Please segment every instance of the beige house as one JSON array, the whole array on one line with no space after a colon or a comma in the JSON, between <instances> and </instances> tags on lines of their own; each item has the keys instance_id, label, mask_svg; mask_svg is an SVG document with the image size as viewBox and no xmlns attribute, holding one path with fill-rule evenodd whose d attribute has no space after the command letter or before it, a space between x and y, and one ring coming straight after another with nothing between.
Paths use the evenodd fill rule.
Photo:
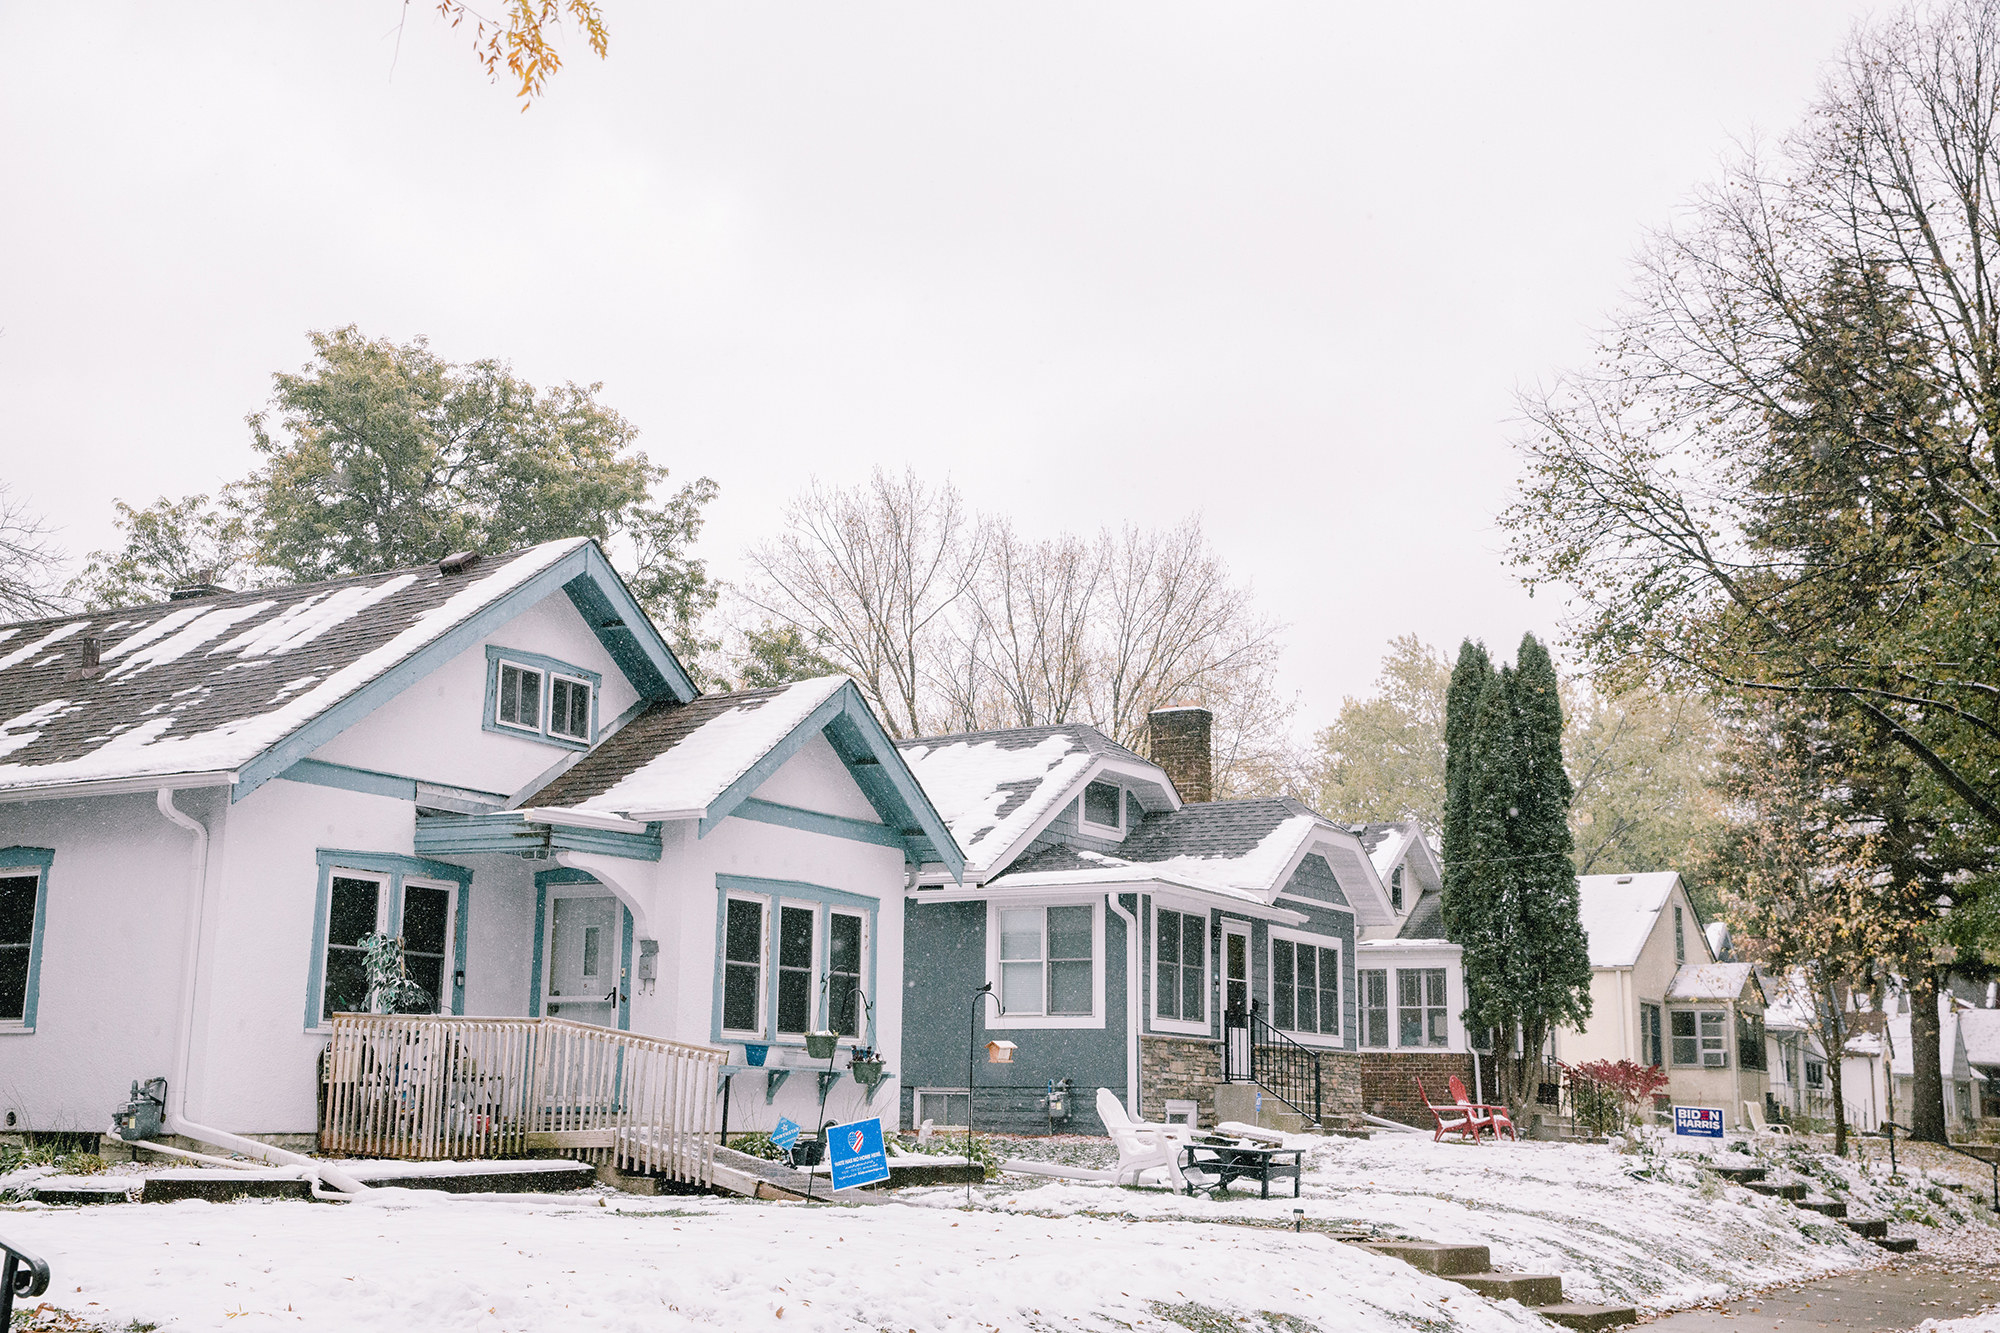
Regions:
<instances>
[{"instance_id":1,"label":"beige house","mask_svg":"<svg viewBox=\"0 0 2000 1333\"><path fill-rule=\"evenodd\" d=\"M1764 1106L1768 1087L1763 993L1750 964L1719 962L1678 873L1671 872L1579 877L1580 910L1592 971L1592 1015L1583 1030L1558 1030L1553 1039L1555 1057L1572 1066L1599 1060L1625 1060L1664 1068L1669 1076L1668 1095L1675 1104L1721 1108L1726 1129L1743 1128L1745 1100Z\"/></svg>"}]
</instances>

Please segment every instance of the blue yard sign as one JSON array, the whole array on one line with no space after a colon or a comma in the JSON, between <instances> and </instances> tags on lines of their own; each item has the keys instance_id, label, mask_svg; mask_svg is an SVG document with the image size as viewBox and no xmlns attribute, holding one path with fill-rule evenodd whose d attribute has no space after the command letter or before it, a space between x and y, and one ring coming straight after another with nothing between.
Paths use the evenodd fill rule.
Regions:
<instances>
[{"instance_id":1,"label":"blue yard sign","mask_svg":"<svg viewBox=\"0 0 2000 1333\"><path fill-rule=\"evenodd\" d=\"M800 1126L788 1118L781 1118L770 1133L769 1138L772 1144L781 1150L788 1151L794 1146L800 1135Z\"/></svg>"},{"instance_id":2,"label":"blue yard sign","mask_svg":"<svg viewBox=\"0 0 2000 1333\"><path fill-rule=\"evenodd\" d=\"M840 1190L885 1181L890 1178L884 1145L882 1124L879 1117L832 1127L828 1132L832 1188Z\"/></svg>"},{"instance_id":3,"label":"blue yard sign","mask_svg":"<svg viewBox=\"0 0 2000 1333\"><path fill-rule=\"evenodd\" d=\"M1674 1106L1675 1135L1719 1139L1723 1137L1723 1114L1721 1108Z\"/></svg>"}]
</instances>

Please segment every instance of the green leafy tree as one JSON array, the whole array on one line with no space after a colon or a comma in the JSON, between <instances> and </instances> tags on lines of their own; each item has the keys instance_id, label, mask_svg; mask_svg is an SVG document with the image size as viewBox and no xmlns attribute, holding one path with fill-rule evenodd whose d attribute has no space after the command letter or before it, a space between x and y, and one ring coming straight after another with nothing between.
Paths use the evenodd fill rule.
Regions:
<instances>
[{"instance_id":1,"label":"green leafy tree","mask_svg":"<svg viewBox=\"0 0 2000 1333\"><path fill-rule=\"evenodd\" d=\"M1565 758L1574 786L1571 823L1578 874L1645 872L1687 868L1715 836L1721 817L1712 781L1720 733L1708 701L1691 691L1668 695L1644 686L1618 694L1603 693L1580 683L1564 682Z\"/></svg>"},{"instance_id":2,"label":"green leafy tree","mask_svg":"<svg viewBox=\"0 0 2000 1333\"><path fill-rule=\"evenodd\" d=\"M742 651L736 660L733 673L739 686L746 689L774 687L821 676L840 674L840 668L820 653L816 645L794 626L768 623L745 632Z\"/></svg>"},{"instance_id":3,"label":"green leafy tree","mask_svg":"<svg viewBox=\"0 0 2000 1333\"><path fill-rule=\"evenodd\" d=\"M1449 661L1413 633L1394 639L1382 663L1371 698L1345 698L1336 721L1317 734L1313 782L1315 808L1335 819L1358 823L1416 820L1434 837L1442 827L1446 800L1446 704L1453 673Z\"/></svg>"},{"instance_id":4,"label":"green leafy tree","mask_svg":"<svg viewBox=\"0 0 2000 1333\"><path fill-rule=\"evenodd\" d=\"M433 354L421 337L407 344L365 338L351 326L310 336L315 358L298 373L277 373L270 407L248 418L262 466L232 491L256 560L289 579L306 581L425 563L459 550L502 551L567 536L592 536L614 551L630 550L621 570L647 609L692 660L704 646L695 630L717 595L703 563L688 554L716 485L704 477L656 499L667 472L634 447L637 429L595 397L601 386L568 384L541 392L494 359L454 365Z\"/></svg>"},{"instance_id":5,"label":"green leafy tree","mask_svg":"<svg viewBox=\"0 0 2000 1333\"><path fill-rule=\"evenodd\" d=\"M67 594L93 611L164 601L174 590L204 583L243 589L264 581L263 572L255 568L250 541L241 514L198 493L178 500L163 497L142 510L117 501L115 525L124 536L123 547L92 552L82 570L68 583Z\"/></svg>"}]
</instances>

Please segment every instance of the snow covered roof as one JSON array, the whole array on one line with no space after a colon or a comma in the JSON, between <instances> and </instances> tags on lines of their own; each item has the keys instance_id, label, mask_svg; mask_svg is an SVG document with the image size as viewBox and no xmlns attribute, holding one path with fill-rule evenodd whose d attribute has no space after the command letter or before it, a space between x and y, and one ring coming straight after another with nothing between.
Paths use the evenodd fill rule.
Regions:
<instances>
[{"instance_id":1,"label":"snow covered roof","mask_svg":"<svg viewBox=\"0 0 2000 1333\"><path fill-rule=\"evenodd\" d=\"M968 871L977 879L999 870L1024 839L1073 797L1076 784L1105 759L1121 761L1157 772L1164 787L1167 780L1155 765L1086 725L1070 724L925 737L899 742L897 747L965 853Z\"/></svg>"},{"instance_id":2,"label":"snow covered roof","mask_svg":"<svg viewBox=\"0 0 2000 1333\"><path fill-rule=\"evenodd\" d=\"M1970 1063L1983 1066L2000 1066L2000 1009L1975 1009L1959 1011L1958 1018Z\"/></svg>"},{"instance_id":3,"label":"snow covered roof","mask_svg":"<svg viewBox=\"0 0 2000 1333\"><path fill-rule=\"evenodd\" d=\"M1698 963L1683 965L1677 970L1669 984L1664 998L1668 1001L1736 1001L1751 983L1755 970L1754 965L1746 963Z\"/></svg>"},{"instance_id":4,"label":"snow covered roof","mask_svg":"<svg viewBox=\"0 0 2000 1333\"><path fill-rule=\"evenodd\" d=\"M1589 963L1593 967L1628 967L1635 964L1661 912L1679 879L1677 872L1658 872L1626 875L1578 876L1580 920L1588 940Z\"/></svg>"},{"instance_id":5,"label":"snow covered roof","mask_svg":"<svg viewBox=\"0 0 2000 1333\"><path fill-rule=\"evenodd\" d=\"M825 676L774 688L704 695L688 703L657 702L540 791L520 803L525 808L566 808L645 821L701 814L848 681L844 676Z\"/></svg>"},{"instance_id":6,"label":"snow covered roof","mask_svg":"<svg viewBox=\"0 0 2000 1333\"><path fill-rule=\"evenodd\" d=\"M1963 1015L1953 1010L1941 997L1939 1055L1941 1075L1948 1082L1969 1078L1972 1074L1969 1047L1961 1041ZM1914 1066L1910 1013L1891 1013L1887 1020L1891 1052L1891 1072L1898 1077L1911 1077Z\"/></svg>"},{"instance_id":7,"label":"snow covered roof","mask_svg":"<svg viewBox=\"0 0 2000 1333\"><path fill-rule=\"evenodd\" d=\"M1815 1014L1803 972L1794 970L1784 975L1760 974L1760 979L1767 998L1765 1021L1767 1030L1794 1030L1809 1031L1813 1025Z\"/></svg>"},{"instance_id":8,"label":"snow covered roof","mask_svg":"<svg viewBox=\"0 0 2000 1333\"><path fill-rule=\"evenodd\" d=\"M247 591L0 627L0 796L88 783L238 773L407 661L430 651L461 652L464 628L516 592L527 592L545 577L570 582L587 573L630 601L590 539L573 537L487 558L457 573L432 565L283 588ZM659 694L692 687L650 627L634 628L599 629L620 661L659 662ZM94 640L101 666L94 672L84 666L84 642Z\"/></svg>"},{"instance_id":9,"label":"snow covered roof","mask_svg":"<svg viewBox=\"0 0 2000 1333\"><path fill-rule=\"evenodd\" d=\"M1358 826L1356 834L1378 875L1385 878L1420 832L1420 826L1413 821L1374 823Z\"/></svg>"},{"instance_id":10,"label":"snow covered roof","mask_svg":"<svg viewBox=\"0 0 2000 1333\"><path fill-rule=\"evenodd\" d=\"M1249 904L1270 904L1303 856L1316 847L1325 855L1350 904L1362 920L1390 921L1378 883L1367 884L1365 862L1350 840L1344 857L1336 844L1354 835L1291 798L1258 798L1187 804L1174 811L1144 816L1114 854L1062 846L1041 848L1017 861L991 883L994 888L1075 886L1154 882Z\"/></svg>"},{"instance_id":11,"label":"snow covered roof","mask_svg":"<svg viewBox=\"0 0 2000 1333\"><path fill-rule=\"evenodd\" d=\"M651 706L540 790L518 804L533 819L558 810L643 823L668 819L701 819L703 833L733 811L814 734L825 735L881 818L884 836L917 863L939 862L957 876L964 864L946 826L848 677L828 675L778 687L699 696L690 702L664 701Z\"/></svg>"}]
</instances>

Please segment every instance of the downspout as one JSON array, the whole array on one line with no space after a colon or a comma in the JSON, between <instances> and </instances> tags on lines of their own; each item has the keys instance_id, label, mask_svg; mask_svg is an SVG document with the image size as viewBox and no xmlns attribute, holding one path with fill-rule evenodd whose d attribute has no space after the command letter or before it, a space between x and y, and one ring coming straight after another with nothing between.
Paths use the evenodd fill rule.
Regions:
<instances>
[{"instance_id":1,"label":"downspout","mask_svg":"<svg viewBox=\"0 0 2000 1333\"><path fill-rule=\"evenodd\" d=\"M1107 893L1107 905L1125 924L1127 939L1127 973L1126 1024L1128 1032L1128 1063L1127 1098L1128 1114L1135 1120L1142 1119L1140 1109L1139 1066L1141 1018L1139 992L1139 933L1136 918L1119 904L1117 893Z\"/></svg>"},{"instance_id":2,"label":"downspout","mask_svg":"<svg viewBox=\"0 0 2000 1333\"><path fill-rule=\"evenodd\" d=\"M314 1183L314 1194L319 1195L322 1182L338 1193L332 1196L361 1194L368 1188L344 1172L310 1158L188 1120L185 1115L191 1072L197 984L200 971L203 925L208 916L210 890L208 880L210 837L205 825L177 808L174 802L175 789L163 787L156 791L156 805L163 818L194 835L194 866L187 935L185 940L181 1005L181 1023L177 1034L172 1076L168 1084L165 1123L167 1132L279 1166L300 1168Z\"/></svg>"}]
</instances>

